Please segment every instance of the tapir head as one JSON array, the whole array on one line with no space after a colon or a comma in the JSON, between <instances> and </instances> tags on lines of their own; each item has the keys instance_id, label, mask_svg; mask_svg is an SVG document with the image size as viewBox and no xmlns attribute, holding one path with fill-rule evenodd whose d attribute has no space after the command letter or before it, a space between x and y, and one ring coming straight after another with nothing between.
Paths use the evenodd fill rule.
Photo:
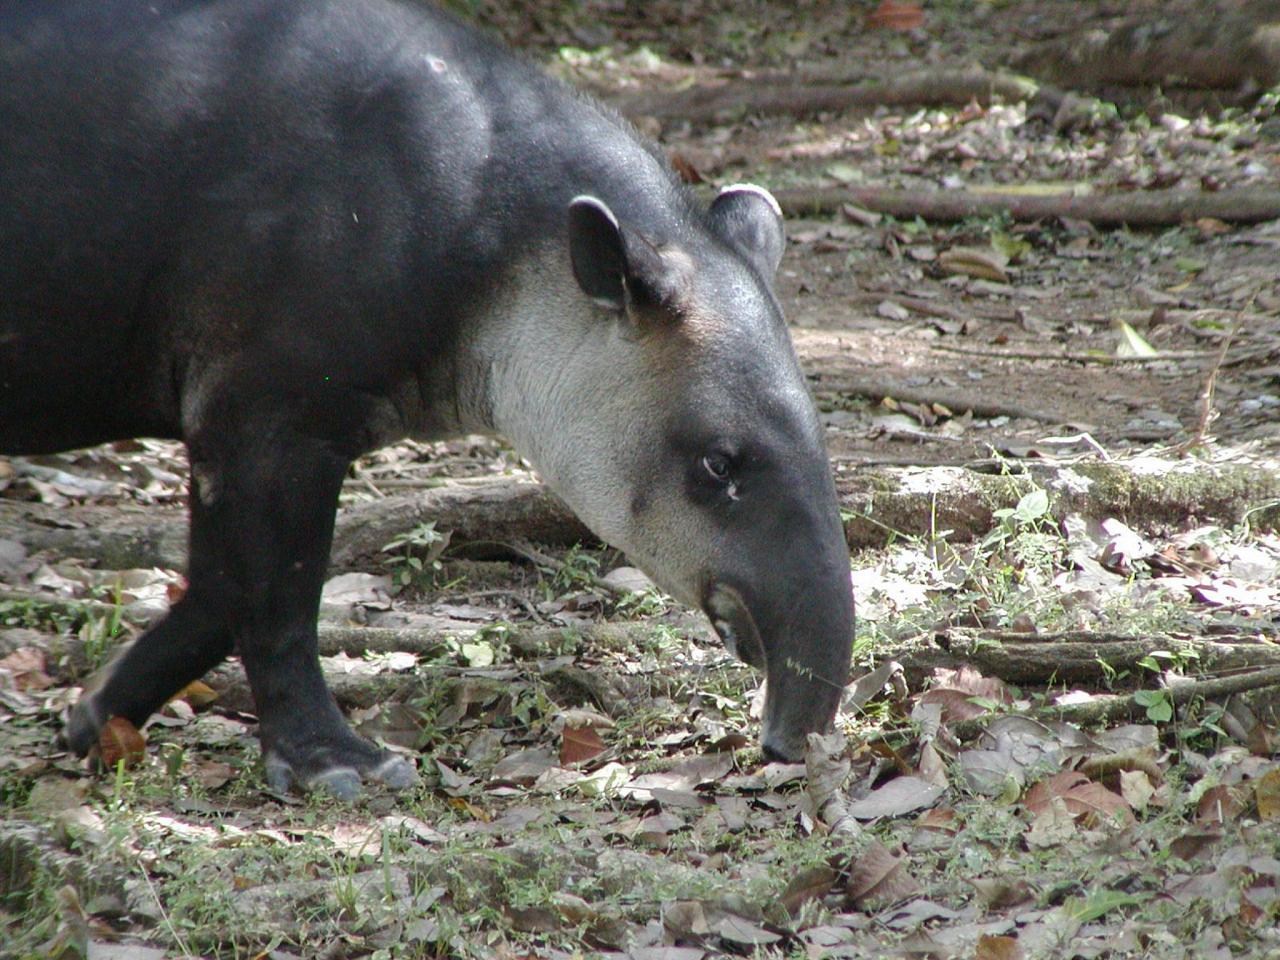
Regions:
<instances>
[{"instance_id":1,"label":"tapir head","mask_svg":"<svg viewBox=\"0 0 1280 960\"><path fill-rule=\"evenodd\" d=\"M708 210L656 237L594 196L579 196L568 207L569 259L577 289L559 299L556 321L535 335L534 352L557 358L536 371L525 368L511 414L518 444L550 484L599 536L622 549L671 595L704 611L730 651L767 674L762 747L771 758L801 758L807 734L830 725L848 672L853 622L848 556L822 431L771 287L784 244L781 214L775 200L761 188L743 185L724 189Z\"/></svg>"}]
</instances>

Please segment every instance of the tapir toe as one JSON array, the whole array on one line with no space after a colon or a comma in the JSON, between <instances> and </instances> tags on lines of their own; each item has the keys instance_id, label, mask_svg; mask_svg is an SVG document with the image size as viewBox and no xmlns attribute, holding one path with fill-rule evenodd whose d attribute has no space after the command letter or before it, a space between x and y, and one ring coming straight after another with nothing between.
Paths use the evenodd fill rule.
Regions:
<instances>
[{"instance_id":1,"label":"tapir toe","mask_svg":"<svg viewBox=\"0 0 1280 960\"><path fill-rule=\"evenodd\" d=\"M314 757L292 763L278 752L270 751L264 761L266 779L269 787L276 792L285 793L292 789L328 793L340 801L351 802L362 796L364 782L378 783L394 791L409 789L420 781L414 764L404 758L381 751L377 753L375 762L367 762L363 756L357 766L342 762L330 757L322 760Z\"/></svg>"}]
</instances>

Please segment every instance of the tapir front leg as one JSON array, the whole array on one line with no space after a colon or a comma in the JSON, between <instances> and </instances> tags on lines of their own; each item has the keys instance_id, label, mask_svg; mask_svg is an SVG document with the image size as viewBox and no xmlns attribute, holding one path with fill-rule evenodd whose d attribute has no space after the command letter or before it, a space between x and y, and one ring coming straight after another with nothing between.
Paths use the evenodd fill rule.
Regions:
<instances>
[{"instance_id":1,"label":"tapir front leg","mask_svg":"<svg viewBox=\"0 0 1280 960\"><path fill-rule=\"evenodd\" d=\"M77 709L67 735L73 747L85 749L86 732L118 714L140 723L169 696L223 658L234 640L249 680L260 720L260 736L268 781L274 789L321 787L345 799L356 795L364 778L402 789L417 780L412 765L351 732L326 685L318 662L316 617L331 542L338 495L349 458L326 439L311 402L299 413L298 404L279 399L262 416L228 401L203 418L210 426L188 439L192 478L189 589L167 620L140 639L116 667L106 684Z\"/></svg>"}]
</instances>

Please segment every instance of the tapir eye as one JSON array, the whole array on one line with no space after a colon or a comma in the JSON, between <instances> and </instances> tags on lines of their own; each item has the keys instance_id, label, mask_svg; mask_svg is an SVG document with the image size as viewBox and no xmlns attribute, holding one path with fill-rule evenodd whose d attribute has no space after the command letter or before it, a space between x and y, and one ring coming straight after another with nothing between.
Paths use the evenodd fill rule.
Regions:
<instances>
[{"instance_id":1,"label":"tapir eye","mask_svg":"<svg viewBox=\"0 0 1280 960\"><path fill-rule=\"evenodd\" d=\"M719 453L707 454L702 459L702 465L711 477L720 482L728 481L730 470L730 464L728 458Z\"/></svg>"}]
</instances>

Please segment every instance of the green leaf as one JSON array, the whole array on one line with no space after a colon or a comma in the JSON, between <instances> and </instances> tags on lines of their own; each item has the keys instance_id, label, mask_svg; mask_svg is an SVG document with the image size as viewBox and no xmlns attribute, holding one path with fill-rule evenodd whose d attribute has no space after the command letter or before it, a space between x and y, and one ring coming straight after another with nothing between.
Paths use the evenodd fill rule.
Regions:
<instances>
[{"instance_id":1,"label":"green leaf","mask_svg":"<svg viewBox=\"0 0 1280 960\"><path fill-rule=\"evenodd\" d=\"M838 162L832 164L825 168L824 173L828 176L842 183L850 183L861 182L863 174L859 168L849 163Z\"/></svg>"},{"instance_id":2,"label":"green leaf","mask_svg":"<svg viewBox=\"0 0 1280 960\"><path fill-rule=\"evenodd\" d=\"M1027 240L1009 235L1002 232L996 232L991 235L990 242L994 250L1010 262L1015 262L1032 250L1032 246Z\"/></svg>"},{"instance_id":3,"label":"green leaf","mask_svg":"<svg viewBox=\"0 0 1280 960\"><path fill-rule=\"evenodd\" d=\"M470 643L463 642L460 646L460 653L466 661L469 667L476 668L491 666L496 658L492 645L483 641Z\"/></svg>"},{"instance_id":4,"label":"green leaf","mask_svg":"<svg viewBox=\"0 0 1280 960\"><path fill-rule=\"evenodd\" d=\"M1022 497L1014 511L1014 519L1019 523L1024 524L1033 522L1045 516L1049 510L1049 500L1047 492L1043 489L1037 488Z\"/></svg>"},{"instance_id":5,"label":"green leaf","mask_svg":"<svg viewBox=\"0 0 1280 960\"><path fill-rule=\"evenodd\" d=\"M1063 903L1063 912L1082 923L1087 923L1097 920L1113 910L1127 906L1138 906L1145 902L1143 898L1113 890L1098 890L1084 899L1071 898Z\"/></svg>"},{"instance_id":6,"label":"green leaf","mask_svg":"<svg viewBox=\"0 0 1280 960\"><path fill-rule=\"evenodd\" d=\"M1134 696L1135 702L1146 708L1146 715L1152 722L1161 723L1171 720L1173 715L1172 705L1166 692L1161 690L1144 690L1136 692Z\"/></svg>"},{"instance_id":7,"label":"green leaf","mask_svg":"<svg viewBox=\"0 0 1280 960\"><path fill-rule=\"evenodd\" d=\"M1118 321L1117 328L1120 335L1120 341L1114 354L1118 357L1153 357L1158 355L1158 351L1153 347L1130 325L1124 321Z\"/></svg>"}]
</instances>

